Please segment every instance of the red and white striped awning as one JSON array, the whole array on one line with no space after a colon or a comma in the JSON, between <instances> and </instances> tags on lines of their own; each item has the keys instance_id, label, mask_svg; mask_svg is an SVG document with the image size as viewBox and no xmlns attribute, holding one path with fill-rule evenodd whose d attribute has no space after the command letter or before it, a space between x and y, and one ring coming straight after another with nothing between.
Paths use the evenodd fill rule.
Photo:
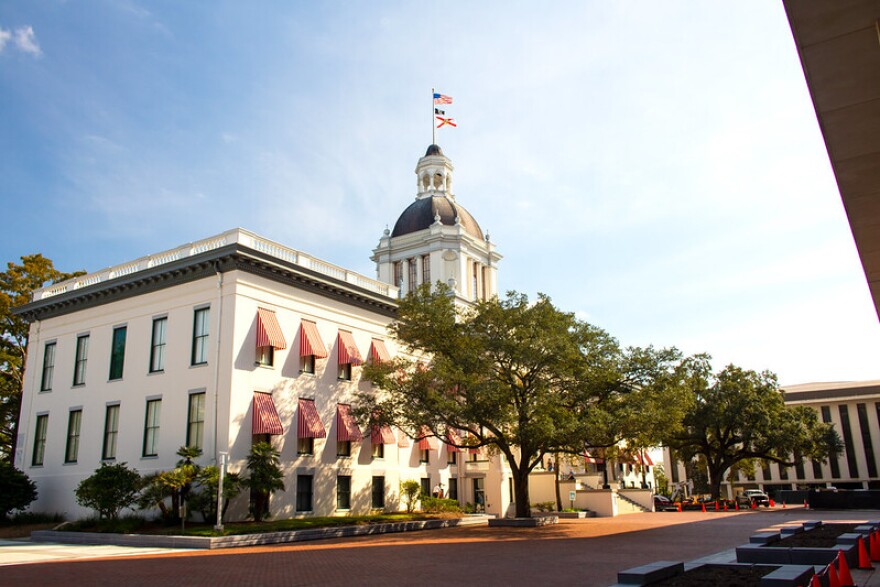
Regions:
<instances>
[{"instance_id":1,"label":"red and white striped awning","mask_svg":"<svg viewBox=\"0 0 880 587\"><path fill-rule=\"evenodd\" d=\"M361 441L363 436L351 411L351 406L347 404L337 404L337 441L345 442L354 441Z\"/></svg>"},{"instance_id":2,"label":"red and white striped awning","mask_svg":"<svg viewBox=\"0 0 880 587\"><path fill-rule=\"evenodd\" d=\"M400 429L398 432L398 447L403 448L408 448L410 445L409 437Z\"/></svg>"},{"instance_id":3,"label":"red and white striped awning","mask_svg":"<svg viewBox=\"0 0 880 587\"><path fill-rule=\"evenodd\" d=\"M298 404L298 438L326 438L326 431L320 419L313 400L309 399L299 399Z\"/></svg>"},{"instance_id":4,"label":"red and white striped awning","mask_svg":"<svg viewBox=\"0 0 880 587\"><path fill-rule=\"evenodd\" d=\"M286 349L286 341L281 328L274 311L263 308L258 308L257 315L257 326L256 347L272 347L278 350Z\"/></svg>"},{"instance_id":5,"label":"red and white striped awning","mask_svg":"<svg viewBox=\"0 0 880 587\"><path fill-rule=\"evenodd\" d=\"M358 349L351 332L342 330L338 331L338 362L340 365L344 364L361 365L363 360Z\"/></svg>"},{"instance_id":6,"label":"red and white striped awning","mask_svg":"<svg viewBox=\"0 0 880 587\"><path fill-rule=\"evenodd\" d=\"M448 452L462 452L463 449L457 447L452 445L458 445L462 444L460 436L456 430L449 428L446 433L447 439L447 443L446 447Z\"/></svg>"},{"instance_id":7,"label":"red and white striped awning","mask_svg":"<svg viewBox=\"0 0 880 587\"><path fill-rule=\"evenodd\" d=\"M654 462L648 453L643 451L636 452L636 457L638 464L648 466L654 466Z\"/></svg>"},{"instance_id":8,"label":"red and white striped awning","mask_svg":"<svg viewBox=\"0 0 880 587\"><path fill-rule=\"evenodd\" d=\"M431 434L427 427L423 427L418 438L417 437L419 450L433 450L436 445L433 439L434 437L427 435Z\"/></svg>"},{"instance_id":9,"label":"red and white striped awning","mask_svg":"<svg viewBox=\"0 0 880 587\"><path fill-rule=\"evenodd\" d=\"M379 339L372 339L371 343L370 352L371 361L376 364L390 361L391 357L383 341Z\"/></svg>"},{"instance_id":10,"label":"red and white striped awning","mask_svg":"<svg viewBox=\"0 0 880 587\"><path fill-rule=\"evenodd\" d=\"M382 426L374 423L371 427L371 442L373 445L384 444L393 444L398 442L389 426L386 425ZM406 439L406 435L402 435L402 439ZM408 440L406 446L409 446Z\"/></svg>"},{"instance_id":11,"label":"red and white striped awning","mask_svg":"<svg viewBox=\"0 0 880 587\"><path fill-rule=\"evenodd\" d=\"M300 357L313 355L317 358L326 358L328 353L315 323L307 320L301 320Z\"/></svg>"},{"instance_id":12,"label":"red and white striped awning","mask_svg":"<svg viewBox=\"0 0 880 587\"><path fill-rule=\"evenodd\" d=\"M252 430L252 434L256 434L283 435L283 428L270 393L255 392L253 398Z\"/></svg>"},{"instance_id":13,"label":"red and white striped awning","mask_svg":"<svg viewBox=\"0 0 880 587\"><path fill-rule=\"evenodd\" d=\"M592 456L589 452L585 451L583 455L586 462L592 464L603 464L605 461L601 458Z\"/></svg>"}]
</instances>

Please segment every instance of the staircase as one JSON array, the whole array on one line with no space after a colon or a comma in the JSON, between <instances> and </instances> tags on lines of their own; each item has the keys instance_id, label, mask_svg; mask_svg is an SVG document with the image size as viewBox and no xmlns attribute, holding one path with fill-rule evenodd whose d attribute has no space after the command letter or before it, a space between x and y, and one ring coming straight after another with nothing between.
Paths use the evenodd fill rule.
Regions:
<instances>
[{"instance_id":1,"label":"staircase","mask_svg":"<svg viewBox=\"0 0 880 587\"><path fill-rule=\"evenodd\" d=\"M648 512L653 510L646 508L637 502L620 493L616 493L618 499L617 503L618 509L617 513L620 515L634 513Z\"/></svg>"}]
</instances>

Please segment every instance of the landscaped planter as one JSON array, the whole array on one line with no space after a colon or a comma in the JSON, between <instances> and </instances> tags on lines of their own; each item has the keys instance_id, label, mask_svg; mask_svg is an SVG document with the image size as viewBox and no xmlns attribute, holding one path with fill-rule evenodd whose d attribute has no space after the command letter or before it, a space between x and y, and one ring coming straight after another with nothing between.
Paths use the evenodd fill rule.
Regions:
<instances>
[{"instance_id":1,"label":"landscaped planter","mask_svg":"<svg viewBox=\"0 0 880 587\"><path fill-rule=\"evenodd\" d=\"M879 525L873 522L848 527L844 525L830 524L826 527L838 527L838 533L832 532L830 537L826 537L825 546L810 545L810 532L814 530L818 532L826 528L821 522L806 522L800 526L784 528L779 532L764 532L751 535L749 543L736 548L737 561L742 563L810 565L828 565L842 550L849 566L856 566L858 562L857 541L860 535L867 543L870 532Z\"/></svg>"},{"instance_id":2,"label":"landscaped planter","mask_svg":"<svg viewBox=\"0 0 880 587\"><path fill-rule=\"evenodd\" d=\"M488 520L488 527L535 527L559 523L559 517L555 514L526 518L497 518Z\"/></svg>"},{"instance_id":3,"label":"landscaped planter","mask_svg":"<svg viewBox=\"0 0 880 587\"><path fill-rule=\"evenodd\" d=\"M653 587L702 587L710 585L721 585L741 587L791 587L807 585L814 573L814 567L805 565L709 564L699 565L686 571L682 562L659 561L654 563L626 570L618 573L618 582L614 587L648 586Z\"/></svg>"}]
</instances>

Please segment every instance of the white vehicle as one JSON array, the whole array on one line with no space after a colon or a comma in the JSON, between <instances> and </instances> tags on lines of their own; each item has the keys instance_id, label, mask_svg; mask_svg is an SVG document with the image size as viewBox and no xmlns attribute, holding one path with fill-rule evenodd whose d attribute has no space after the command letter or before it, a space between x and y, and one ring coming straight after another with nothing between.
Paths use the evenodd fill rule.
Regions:
<instances>
[{"instance_id":1,"label":"white vehicle","mask_svg":"<svg viewBox=\"0 0 880 587\"><path fill-rule=\"evenodd\" d=\"M756 489L747 489L742 492L737 500L741 503L745 502L748 505L752 505L770 507L770 502L769 497L763 491Z\"/></svg>"}]
</instances>

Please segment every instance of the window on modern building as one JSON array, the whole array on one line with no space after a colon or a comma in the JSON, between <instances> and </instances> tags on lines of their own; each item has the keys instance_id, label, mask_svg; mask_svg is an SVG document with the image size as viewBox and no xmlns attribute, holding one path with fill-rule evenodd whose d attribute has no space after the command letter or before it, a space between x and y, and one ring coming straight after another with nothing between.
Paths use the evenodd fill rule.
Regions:
<instances>
[{"instance_id":1,"label":"window on modern building","mask_svg":"<svg viewBox=\"0 0 880 587\"><path fill-rule=\"evenodd\" d=\"M307 355L301 357L301 372L305 373L314 374L315 372L316 359L315 355Z\"/></svg>"},{"instance_id":2,"label":"window on modern building","mask_svg":"<svg viewBox=\"0 0 880 587\"><path fill-rule=\"evenodd\" d=\"M802 481L805 479L805 475L804 462L802 454L796 451L793 456L795 464L795 474L797 480Z\"/></svg>"},{"instance_id":3,"label":"window on modern building","mask_svg":"<svg viewBox=\"0 0 880 587\"><path fill-rule=\"evenodd\" d=\"M816 460L811 459L811 463L813 472L814 479L819 480L823 478L823 473L822 469L821 462Z\"/></svg>"},{"instance_id":4,"label":"window on modern building","mask_svg":"<svg viewBox=\"0 0 880 587\"><path fill-rule=\"evenodd\" d=\"M338 380L351 381L352 377L352 363L345 363L343 364L339 364L338 375Z\"/></svg>"},{"instance_id":5,"label":"window on modern building","mask_svg":"<svg viewBox=\"0 0 880 587\"><path fill-rule=\"evenodd\" d=\"M374 509L384 509L385 505L385 476L372 476L371 495L371 507Z\"/></svg>"},{"instance_id":6,"label":"window on modern building","mask_svg":"<svg viewBox=\"0 0 880 587\"><path fill-rule=\"evenodd\" d=\"M431 482L430 477L421 477L420 480L421 496L432 496L431 489Z\"/></svg>"},{"instance_id":7,"label":"window on modern building","mask_svg":"<svg viewBox=\"0 0 880 587\"><path fill-rule=\"evenodd\" d=\"M106 406L102 454L102 460L112 460L116 458L118 434L119 416L120 408L119 404Z\"/></svg>"},{"instance_id":8,"label":"window on modern building","mask_svg":"<svg viewBox=\"0 0 880 587\"><path fill-rule=\"evenodd\" d=\"M844 442L847 463L849 471L850 478L857 478L859 474L853 437L848 408L848 404L840 404L838 407Z\"/></svg>"},{"instance_id":9,"label":"window on modern building","mask_svg":"<svg viewBox=\"0 0 880 587\"><path fill-rule=\"evenodd\" d=\"M421 257L422 263L422 284L426 283L430 284L431 282L430 259L430 255L424 255Z\"/></svg>"},{"instance_id":10,"label":"window on modern building","mask_svg":"<svg viewBox=\"0 0 880 587\"><path fill-rule=\"evenodd\" d=\"M77 462L81 425L82 410L71 410L69 413L68 428L65 452L65 463L73 463Z\"/></svg>"},{"instance_id":11,"label":"window on modern building","mask_svg":"<svg viewBox=\"0 0 880 587\"><path fill-rule=\"evenodd\" d=\"M862 443L865 454L868 473L869 478L877 478L877 468L869 424L866 404L860 403L856 405L862 439Z\"/></svg>"},{"instance_id":12,"label":"window on modern building","mask_svg":"<svg viewBox=\"0 0 880 587\"><path fill-rule=\"evenodd\" d=\"M372 450L371 455L373 459L384 459L384 445L380 442L374 442L372 445Z\"/></svg>"},{"instance_id":13,"label":"window on modern building","mask_svg":"<svg viewBox=\"0 0 880 587\"><path fill-rule=\"evenodd\" d=\"M257 363L262 366L270 367L273 366L274 360L274 347L270 346L263 346L261 347L257 347Z\"/></svg>"},{"instance_id":14,"label":"window on modern building","mask_svg":"<svg viewBox=\"0 0 880 587\"><path fill-rule=\"evenodd\" d=\"M837 457L832 456L828 459L833 479L840 479L840 474L839 461ZM830 406L821 406L820 410L822 417L823 423L832 423Z\"/></svg>"},{"instance_id":15,"label":"window on modern building","mask_svg":"<svg viewBox=\"0 0 880 587\"><path fill-rule=\"evenodd\" d=\"M788 467L782 464L778 464L779 474L780 481L781 480L788 480L789 476Z\"/></svg>"},{"instance_id":16,"label":"window on modern building","mask_svg":"<svg viewBox=\"0 0 880 587\"><path fill-rule=\"evenodd\" d=\"M190 393L189 398L187 426L186 445L192 448L203 449L203 442L205 415L205 410L206 392Z\"/></svg>"},{"instance_id":17,"label":"window on modern building","mask_svg":"<svg viewBox=\"0 0 880 587\"><path fill-rule=\"evenodd\" d=\"M310 475L297 475L296 496L296 512L307 512L312 511L313 493L313 477Z\"/></svg>"},{"instance_id":18,"label":"window on modern building","mask_svg":"<svg viewBox=\"0 0 880 587\"><path fill-rule=\"evenodd\" d=\"M299 455L314 455L314 438L299 438L298 441L297 451Z\"/></svg>"},{"instance_id":19,"label":"window on modern building","mask_svg":"<svg viewBox=\"0 0 880 587\"><path fill-rule=\"evenodd\" d=\"M458 490L457 477L450 477L449 481L449 485L447 493L447 496L449 499L458 500Z\"/></svg>"},{"instance_id":20,"label":"window on modern building","mask_svg":"<svg viewBox=\"0 0 880 587\"><path fill-rule=\"evenodd\" d=\"M196 365L207 363L208 357L209 315L210 308L198 308L194 312L194 319L192 349L191 364Z\"/></svg>"},{"instance_id":21,"label":"window on modern building","mask_svg":"<svg viewBox=\"0 0 880 587\"><path fill-rule=\"evenodd\" d=\"M337 441L337 456L342 457L347 457L351 456L351 441Z\"/></svg>"},{"instance_id":22,"label":"window on modern building","mask_svg":"<svg viewBox=\"0 0 880 587\"><path fill-rule=\"evenodd\" d=\"M45 345L44 350L43 365L40 391L50 391L52 388L52 383L54 371L56 343L54 342L50 342Z\"/></svg>"},{"instance_id":23,"label":"window on modern building","mask_svg":"<svg viewBox=\"0 0 880 587\"><path fill-rule=\"evenodd\" d=\"M81 335L77 337L74 372L73 385L84 385L85 383L87 358L89 342L89 335Z\"/></svg>"},{"instance_id":24,"label":"window on modern building","mask_svg":"<svg viewBox=\"0 0 880 587\"><path fill-rule=\"evenodd\" d=\"M345 475L337 475L337 510L351 510L351 476Z\"/></svg>"},{"instance_id":25,"label":"window on modern building","mask_svg":"<svg viewBox=\"0 0 880 587\"><path fill-rule=\"evenodd\" d=\"M49 414L42 414L37 416L35 425L34 442L32 456L32 466L40 466L44 465L45 447L47 438Z\"/></svg>"},{"instance_id":26,"label":"window on modern building","mask_svg":"<svg viewBox=\"0 0 880 587\"><path fill-rule=\"evenodd\" d=\"M410 292L415 290L418 284L417 277L417 258L412 258L407 261L408 267L408 274L407 291Z\"/></svg>"},{"instance_id":27,"label":"window on modern building","mask_svg":"<svg viewBox=\"0 0 880 587\"><path fill-rule=\"evenodd\" d=\"M167 316L153 319L149 372L164 372L167 325L168 320Z\"/></svg>"},{"instance_id":28,"label":"window on modern building","mask_svg":"<svg viewBox=\"0 0 880 587\"><path fill-rule=\"evenodd\" d=\"M114 328L112 338L110 367L109 380L117 380L123 378L124 361L127 327L123 326Z\"/></svg>"},{"instance_id":29,"label":"window on modern building","mask_svg":"<svg viewBox=\"0 0 880 587\"><path fill-rule=\"evenodd\" d=\"M145 420L142 455L146 457L158 456L158 449L161 409L161 399L153 399L146 402Z\"/></svg>"}]
</instances>

